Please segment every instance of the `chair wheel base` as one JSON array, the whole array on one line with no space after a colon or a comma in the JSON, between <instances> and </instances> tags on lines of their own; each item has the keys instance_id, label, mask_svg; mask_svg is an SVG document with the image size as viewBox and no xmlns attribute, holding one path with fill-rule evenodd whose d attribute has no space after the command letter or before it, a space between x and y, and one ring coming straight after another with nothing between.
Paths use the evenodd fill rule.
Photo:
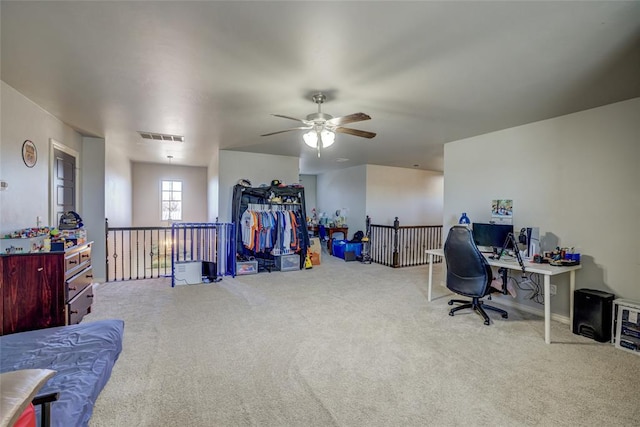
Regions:
<instances>
[{"instance_id":1,"label":"chair wheel base","mask_svg":"<svg viewBox=\"0 0 640 427\"><path fill-rule=\"evenodd\" d=\"M502 317L502 318L507 319L508 317L508 315L507 314L503 314Z\"/></svg>"},{"instance_id":2,"label":"chair wheel base","mask_svg":"<svg viewBox=\"0 0 640 427\"><path fill-rule=\"evenodd\" d=\"M454 312L450 311L449 314L449 316L454 316Z\"/></svg>"},{"instance_id":3,"label":"chair wheel base","mask_svg":"<svg viewBox=\"0 0 640 427\"><path fill-rule=\"evenodd\" d=\"M448 301L448 305L451 305L449 306L453 305L453 301Z\"/></svg>"},{"instance_id":4,"label":"chair wheel base","mask_svg":"<svg viewBox=\"0 0 640 427\"><path fill-rule=\"evenodd\" d=\"M485 320L484 323L484 325L488 325L486 326L490 325L490 321L489 320Z\"/></svg>"}]
</instances>

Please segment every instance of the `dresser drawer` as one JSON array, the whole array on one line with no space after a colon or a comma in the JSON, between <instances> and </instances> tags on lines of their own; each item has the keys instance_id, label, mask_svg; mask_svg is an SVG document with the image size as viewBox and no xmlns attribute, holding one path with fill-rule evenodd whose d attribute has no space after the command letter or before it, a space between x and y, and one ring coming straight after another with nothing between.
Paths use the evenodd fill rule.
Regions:
<instances>
[{"instance_id":1,"label":"dresser drawer","mask_svg":"<svg viewBox=\"0 0 640 427\"><path fill-rule=\"evenodd\" d=\"M69 254L65 256L65 272L68 273L72 271L78 267L80 263L80 254L78 253L72 253L74 254Z\"/></svg>"},{"instance_id":2,"label":"dresser drawer","mask_svg":"<svg viewBox=\"0 0 640 427\"><path fill-rule=\"evenodd\" d=\"M86 264L90 265L91 261L91 246L86 247L88 248L82 250L79 254L80 258L79 261L80 265L82 265Z\"/></svg>"},{"instance_id":3,"label":"dresser drawer","mask_svg":"<svg viewBox=\"0 0 640 427\"><path fill-rule=\"evenodd\" d=\"M91 265L91 246L87 245L86 247L80 248L73 248L66 252L64 258L65 276L65 280L76 274L83 269Z\"/></svg>"},{"instance_id":4,"label":"dresser drawer","mask_svg":"<svg viewBox=\"0 0 640 427\"><path fill-rule=\"evenodd\" d=\"M72 277L65 282L66 289L66 296L65 301L69 301L73 299L76 295L84 290L88 285L92 283L93 277L92 267L89 267L84 270L78 274Z\"/></svg>"},{"instance_id":5,"label":"dresser drawer","mask_svg":"<svg viewBox=\"0 0 640 427\"><path fill-rule=\"evenodd\" d=\"M85 289L78 293L74 299L69 302L67 307L68 311L68 324L75 324L79 323L85 315L90 313L93 299L93 286L89 284Z\"/></svg>"}]
</instances>

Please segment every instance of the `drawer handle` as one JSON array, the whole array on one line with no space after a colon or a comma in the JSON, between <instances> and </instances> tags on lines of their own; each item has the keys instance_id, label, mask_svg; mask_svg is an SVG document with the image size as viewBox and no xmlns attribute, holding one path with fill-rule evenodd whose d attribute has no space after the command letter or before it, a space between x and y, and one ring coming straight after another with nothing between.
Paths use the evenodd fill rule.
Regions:
<instances>
[{"instance_id":1,"label":"drawer handle","mask_svg":"<svg viewBox=\"0 0 640 427\"><path fill-rule=\"evenodd\" d=\"M86 254L82 254L81 257L83 258L87 258L91 255Z\"/></svg>"},{"instance_id":2,"label":"drawer handle","mask_svg":"<svg viewBox=\"0 0 640 427\"><path fill-rule=\"evenodd\" d=\"M73 260L69 261L69 264L77 264L77 261L76 260Z\"/></svg>"},{"instance_id":3,"label":"drawer handle","mask_svg":"<svg viewBox=\"0 0 640 427\"><path fill-rule=\"evenodd\" d=\"M89 294L88 296L87 294L87 298L93 298L94 297L93 294Z\"/></svg>"},{"instance_id":4,"label":"drawer handle","mask_svg":"<svg viewBox=\"0 0 640 427\"><path fill-rule=\"evenodd\" d=\"M45 269L42 267L41 267L37 268L38 273L39 272L41 272Z\"/></svg>"},{"instance_id":5,"label":"drawer handle","mask_svg":"<svg viewBox=\"0 0 640 427\"><path fill-rule=\"evenodd\" d=\"M93 278L93 275L92 274L88 274L84 276L87 278Z\"/></svg>"},{"instance_id":6,"label":"drawer handle","mask_svg":"<svg viewBox=\"0 0 640 427\"><path fill-rule=\"evenodd\" d=\"M76 310L70 310L70 314L76 314L79 312Z\"/></svg>"},{"instance_id":7,"label":"drawer handle","mask_svg":"<svg viewBox=\"0 0 640 427\"><path fill-rule=\"evenodd\" d=\"M74 291L78 288L74 287L69 287L68 289L71 291Z\"/></svg>"}]
</instances>

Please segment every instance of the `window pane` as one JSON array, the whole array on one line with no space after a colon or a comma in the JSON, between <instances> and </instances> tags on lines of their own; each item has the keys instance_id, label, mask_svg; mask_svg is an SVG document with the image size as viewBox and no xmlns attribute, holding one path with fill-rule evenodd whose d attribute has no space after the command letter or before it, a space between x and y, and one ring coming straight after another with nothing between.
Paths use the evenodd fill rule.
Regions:
<instances>
[{"instance_id":1,"label":"window pane","mask_svg":"<svg viewBox=\"0 0 640 427\"><path fill-rule=\"evenodd\" d=\"M162 201L167 201L171 200L171 192L167 191L163 191L162 194Z\"/></svg>"},{"instance_id":2,"label":"window pane","mask_svg":"<svg viewBox=\"0 0 640 427\"><path fill-rule=\"evenodd\" d=\"M177 203L173 202L171 208L171 219L174 220L181 220L182 216L182 208L181 210L182 205L181 203Z\"/></svg>"},{"instance_id":3,"label":"window pane","mask_svg":"<svg viewBox=\"0 0 640 427\"><path fill-rule=\"evenodd\" d=\"M161 216L162 220L168 220L169 218L169 211L170 213L169 207L169 203L167 202L162 202L162 214Z\"/></svg>"},{"instance_id":4,"label":"window pane","mask_svg":"<svg viewBox=\"0 0 640 427\"><path fill-rule=\"evenodd\" d=\"M173 181L173 191L182 191L182 182L180 181Z\"/></svg>"},{"instance_id":5,"label":"window pane","mask_svg":"<svg viewBox=\"0 0 640 427\"><path fill-rule=\"evenodd\" d=\"M182 199L181 195L182 196L181 192L174 192L172 195L172 200L179 201L183 200Z\"/></svg>"},{"instance_id":6,"label":"window pane","mask_svg":"<svg viewBox=\"0 0 640 427\"><path fill-rule=\"evenodd\" d=\"M162 181L162 189L163 191L167 191L171 190L171 181Z\"/></svg>"}]
</instances>

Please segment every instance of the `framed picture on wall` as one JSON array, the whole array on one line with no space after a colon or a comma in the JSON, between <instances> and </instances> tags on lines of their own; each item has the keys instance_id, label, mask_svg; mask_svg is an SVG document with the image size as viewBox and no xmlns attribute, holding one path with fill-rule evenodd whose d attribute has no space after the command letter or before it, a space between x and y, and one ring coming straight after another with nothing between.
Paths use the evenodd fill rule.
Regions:
<instances>
[{"instance_id":1,"label":"framed picture on wall","mask_svg":"<svg viewBox=\"0 0 640 427\"><path fill-rule=\"evenodd\" d=\"M22 147L22 157L24 162L27 167L31 168L35 166L37 162L37 150L35 144L30 140L25 140Z\"/></svg>"},{"instance_id":2,"label":"framed picture on wall","mask_svg":"<svg viewBox=\"0 0 640 427\"><path fill-rule=\"evenodd\" d=\"M513 200L509 199L508 200L502 199L504 200L492 200L491 214L492 220L495 222L511 224L512 219L513 215Z\"/></svg>"}]
</instances>

